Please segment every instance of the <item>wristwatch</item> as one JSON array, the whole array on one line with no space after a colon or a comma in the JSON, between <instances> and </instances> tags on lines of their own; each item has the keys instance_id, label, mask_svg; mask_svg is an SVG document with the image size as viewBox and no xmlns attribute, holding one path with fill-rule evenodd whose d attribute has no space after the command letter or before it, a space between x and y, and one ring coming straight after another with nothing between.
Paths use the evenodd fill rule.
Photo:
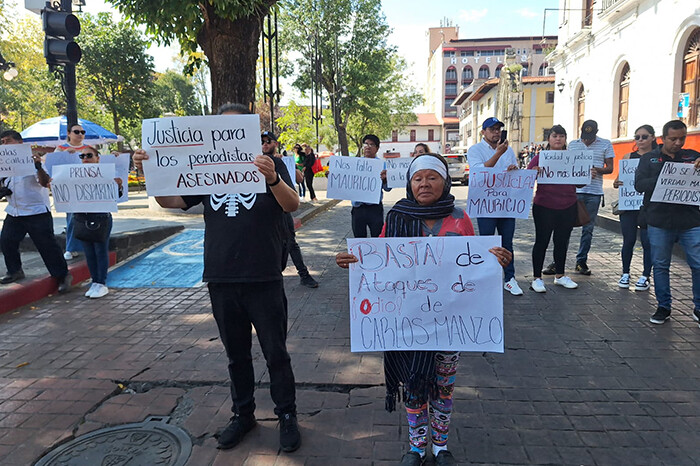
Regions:
<instances>
[{"instance_id":1,"label":"wristwatch","mask_svg":"<svg viewBox=\"0 0 700 466\"><path fill-rule=\"evenodd\" d=\"M273 187L280 183L281 179L281 178L278 172L277 175L276 181L270 184L268 184L269 187Z\"/></svg>"}]
</instances>

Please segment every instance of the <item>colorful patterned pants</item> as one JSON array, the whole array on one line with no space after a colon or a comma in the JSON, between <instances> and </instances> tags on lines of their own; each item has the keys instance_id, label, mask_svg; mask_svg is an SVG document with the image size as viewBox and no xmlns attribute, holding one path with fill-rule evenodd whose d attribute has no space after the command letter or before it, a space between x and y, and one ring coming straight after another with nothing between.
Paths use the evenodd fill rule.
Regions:
<instances>
[{"instance_id":1,"label":"colorful patterned pants","mask_svg":"<svg viewBox=\"0 0 700 466\"><path fill-rule=\"evenodd\" d=\"M452 406L452 398L456 372L460 353L442 353L438 352L435 356L436 360L436 371L438 390L438 399L423 400L416 396L412 396L405 402L409 431L409 440L412 450L424 454L427 446L428 430L428 425L430 421L430 427L432 444L437 447L446 447Z\"/></svg>"}]
</instances>

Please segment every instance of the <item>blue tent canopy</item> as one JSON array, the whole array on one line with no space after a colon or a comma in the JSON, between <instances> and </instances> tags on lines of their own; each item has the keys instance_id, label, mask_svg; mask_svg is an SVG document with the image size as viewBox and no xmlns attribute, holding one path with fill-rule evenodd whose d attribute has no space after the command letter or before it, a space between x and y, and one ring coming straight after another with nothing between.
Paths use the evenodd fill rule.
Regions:
<instances>
[{"instance_id":1,"label":"blue tent canopy","mask_svg":"<svg viewBox=\"0 0 700 466\"><path fill-rule=\"evenodd\" d=\"M21 134L24 142L54 147L66 142L67 138L67 120L65 116L46 119L38 122L25 129ZM117 142L123 140L123 137L118 136L97 124L87 120L82 119L78 119L78 123L83 127L86 132L84 142L86 144L92 145Z\"/></svg>"}]
</instances>

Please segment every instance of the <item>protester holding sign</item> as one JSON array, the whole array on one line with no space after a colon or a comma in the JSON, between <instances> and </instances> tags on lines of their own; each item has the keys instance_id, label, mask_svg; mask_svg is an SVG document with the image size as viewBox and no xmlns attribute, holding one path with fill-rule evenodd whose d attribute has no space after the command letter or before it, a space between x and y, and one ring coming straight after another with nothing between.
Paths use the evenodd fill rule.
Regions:
<instances>
[{"instance_id":1,"label":"protester holding sign","mask_svg":"<svg viewBox=\"0 0 700 466\"><path fill-rule=\"evenodd\" d=\"M685 252L687 262L692 271L693 311L693 318L700 323L700 206L651 201L660 174L667 164L672 164L676 167L700 169L700 153L689 149L683 149L687 134L687 126L681 120L672 120L663 125L662 146L642 156L635 175L635 190L644 193L644 210L648 227L648 235L650 244L654 278L654 286L658 307L650 319L651 323L662 324L670 318L672 301L669 272L674 242L679 242Z\"/></svg>"},{"instance_id":2,"label":"protester holding sign","mask_svg":"<svg viewBox=\"0 0 700 466\"><path fill-rule=\"evenodd\" d=\"M621 252L622 264L622 275L618 282L620 288L626 289L630 288L630 266L638 234L638 226L641 227L640 236L643 249L643 272L635 284L635 291L645 291L650 288L651 260L651 254L646 224L643 213L638 210L624 210L620 209L620 225L623 238L623 244ZM637 150L624 155L623 160L631 160L638 159L643 155L658 148L654 128L650 125L642 125L635 132L634 138ZM633 189L633 186L627 186L620 179L619 174L612 186L617 189Z\"/></svg>"},{"instance_id":3,"label":"protester holding sign","mask_svg":"<svg viewBox=\"0 0 700 466\"><path fill-rule=\"evenodd\" d=\"M535 242L532 249L533 279L530 288L536 292L542 293L547 291L542 278L543 266L547 249L552 235L554 243L554 261L555 275L554 284L573 289L579 286L565 274L565 265L568 246L570 237L577 214L576 185L554 184L538 184L533 203L532 213L535 225ZM545 150L566 150L566 130L560 125L556 125L551 128L547 146ZM541 153L533 157L528 166L528 169L538 168Z\"/></svg>"},{"instance_id":4,"label":"protester holding sign","mask_svg":"<svg viewBox=\"0 0 700 466\"><path fill-rule=\"evenodd\" d=\"M392 412L402 390L408 419L410 451L403 456L401 466L418 466L423 464L428 444L428 431L431 431L432 451L438 465L452 465L457 463L447 448L454 384L459 357L459 352L411 351L386 351L384 355L384 367L386 382L386 410ZM448 174L447 162L438 154L423 154L414 158L408 170L406 197L395 204L388 214L381 236L390 237L453 236L474 236L473 226L465 211L454 207L454 196L450 195L451 179ZM489 249L498 259L500 265L506 267L512 259L512 254L503 247ZM339 253L336 257L336 263L343 268L348 268L351 263L358 262L358 258L349 253Z\"/></svg>"},{"instance_id":5,"label":"protester holding sign","mask_svg":"<svg viewBox=\"0 0 700 466\"><path fill-rule=\"evenodd\" d=\"M367 237L367 229L369 229L371 237L376 237L380 234L384 221L383 206L382 202L383 198L383 191L389 191L392 189L387 187L386 170L380 172L381 182L381 187L379 201L378 203L369 203L357 201L352 201L351 218L353 234L355 238L362 238ZM376 159L380 144L380 140L376 135L368 134L363 139L363 156L367 158Z\"/></svg>"},{"instance_id":6,"label":"protester holding sign","mask_svg":"<svg viewBox=\"0 0 700 466\"><path fill-rule=\"evenodd\" d=\"M8 284L25 278L19 248L21 242L28 233L34 243L51 275L57 282L59 292L66 292L72 283L72 277L69 273L59 245L54 235L53 220L50 210L48 187L51 179L42 165L39 154L33 154L36 174L27 176L6 178L3 184L3 194L7 199L6 215L0 235L0 245L7 270L6 274L0 278L0 284ZM10 144L22 144L22 137L18 132L10 130L0 134L0 141L3 145Z\"/></svg>"},{"instance_id":7,"label":"protester holding sign","mask_svg":"<svg viewBox=\"0 0 700 466\"><path fill-rule=\"evenodd\" d=\"M287 302L284 290L282 272L283 250L287 235L284 212L293 212L298 208L299 199L285 165L280 159L260 154L252 161L267 185L264 193L243 193L188 196L156 196L156 200L162 207L187 209L201 203L204 207L205 232L204 269L203 281L207 282L214 315L227 356L234 416L218 438L218 449L228 449L237 446L247 433L256 426L254 390L256 385L251 354L252 337L251 332L253 326L267 363L270 379L270 393L275 406L274 411L280 420L280 445L283 451L290 452L299 448L301 441L296 414L295 382L289 354L286 347L287 329ZM240 115L249 113L246 106L239 104L226 104L219 109L219 115ZM144 150L136 150L133 159L139 170L149 157Z\"/></svg>"},{"instance_id":8,"label":"protester holding sign","mask_svg":"<svg viewBox=\"0 0 700 466\"><path fill-rule=\"evenodd\" d=\"M303 163L304 167L303 171L304 179L307 189L308 189L311 201L318 201L313 186L314 173L313 168L316 162L317 158L312 148L308 144L304 144L303 147L304 152L304 156Z\"/></svg>"},{"instance_id":9,"label":"protester holding sign","mask_svg":"<svg viewBox=\"0 0 700 466\"><path fill-rule=\"evenodd\" d=\"M96 214L92 212L89 217L82 215L74 215L76 235L81 242L92 281L91 286L85 294L86 297L96 299L107 295L109 291L106 282L109 265L109 237L112 227L112 215L108 212ZM106 234L102 234L103 237L96 241L89 241L85 238L80 238L80 227L79 222L91 222L91 226L96 229L106 230ZM96 164L100 162L100 157L98 152L94 147L86 146L79 155L83 164ZM122 178L115 178L120 196L123 189Z\"/></svg>"},{"instance_id":10,"label":"protester holding sign","mask_svg":"<svg viewBox=\"0 0 700 466\"><path fill-rule=\"evenodd\" d=\"M507 138L501 139L504 123L493 117L485 119L482 125L482 140L477 144L469 148L467 155L470 169L482 167L493 167L502 171L518 169L517 161L513 150L509 147ZM513 246L512 246L516 223L515 218L507 218L477 218L480 235L495 235L497 230L502 238L503 246L513 254ZM524 293L515 279L515 268L513 262L505 269L504 288L516 297Z\"/></svg>"}]
</instances>

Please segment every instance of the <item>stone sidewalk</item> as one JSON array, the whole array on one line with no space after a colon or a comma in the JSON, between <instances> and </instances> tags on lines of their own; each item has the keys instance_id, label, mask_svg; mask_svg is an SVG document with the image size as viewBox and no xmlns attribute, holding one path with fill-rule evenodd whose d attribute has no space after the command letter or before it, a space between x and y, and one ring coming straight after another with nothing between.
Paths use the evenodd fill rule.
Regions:
<instances>
[{"instance_id":1,"label":"stone sidewalk","mask_svg":"<svg viewBox=\"0 0 700 466\"><path fill-rule=\"evenodd\" d=\"M299 418L304 444L295 454L279 452L277 424L268 392L269 382L259 347L254 345L254 360L260 384L257 396L259 425L235 450L216 451L216 434L231 416L225 360L205 289L122 289L100 300L85 300L79 290L0 316L0 465L28 465L58 444L101 427L141 421L149 415L166 415L189 433L195 445L188 465L395 465L407 446L404 414L384 412L381 355L373 353L349 353L347 273L334 265L334 254L345 248L344 238L350 234L348 201L308 222L297 234L308 266L321 283L319 289L302 288L292 266L285 271L285 284L290 305L289 347L297 381ZM679 465L700 463L700 369L699 364L700 330L691 316L690 272L685 264L673 263L674 313L667 325L653 326L647 322L656 305L652 294L618 289L620 237L598 228L589 262L593 276L572 276L581 286L576 290L555 289L548 278L546 295L527 291L520 297L505 296L505 354L463 353L457 379L450 447L461 464L620 464ZM532 220L519 221L516 236L516 275L525 290L531 278ZM633 263L634 279L641 268L638 250ZM571 245L578 245L577 229Z\"/></svg>"}]
</instances>

